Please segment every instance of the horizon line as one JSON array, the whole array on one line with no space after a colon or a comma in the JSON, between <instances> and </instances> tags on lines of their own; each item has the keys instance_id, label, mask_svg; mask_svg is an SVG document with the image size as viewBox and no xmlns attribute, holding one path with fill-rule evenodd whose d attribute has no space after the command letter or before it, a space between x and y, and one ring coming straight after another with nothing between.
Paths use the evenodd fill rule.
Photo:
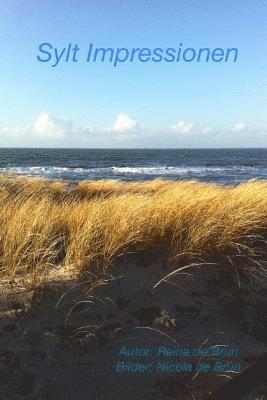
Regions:
<instances>
[{"instance_id":1,"label":"horizon line","mask_svg":"<svg viewBox=\"0 0 267 400\"><path fill-rule=\"evenodd\" d=\"M0 150L2 149L33 150L267 150L267 146L265 147L176 147L126 147L70 147L34 147L0 146Z\"/></svg>"}]
</instances>

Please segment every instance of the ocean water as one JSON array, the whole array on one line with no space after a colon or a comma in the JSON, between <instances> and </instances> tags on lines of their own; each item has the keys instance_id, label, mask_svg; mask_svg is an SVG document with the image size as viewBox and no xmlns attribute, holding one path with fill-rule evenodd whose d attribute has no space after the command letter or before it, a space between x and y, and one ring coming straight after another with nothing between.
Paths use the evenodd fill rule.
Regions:
<instances>
[{"instance_id":1,"label":"ocean water","mask_svg":"<svg viewBox=\"0 0 267 400\"><path fill-rule=\"evenodd\" d=\"M216 182L222 184L235 184L255 178L262 179L267 179L267 149L141 149L13 149L1 148L0 153L0 174L15 173L21 175L35 177L39 176L49 179L65 179L77 182L83 180L116 179L125 181L144 180L150 180L156 178L172 179L176 180L193 179L208 182Z\"/></svg>"}]
</instances>

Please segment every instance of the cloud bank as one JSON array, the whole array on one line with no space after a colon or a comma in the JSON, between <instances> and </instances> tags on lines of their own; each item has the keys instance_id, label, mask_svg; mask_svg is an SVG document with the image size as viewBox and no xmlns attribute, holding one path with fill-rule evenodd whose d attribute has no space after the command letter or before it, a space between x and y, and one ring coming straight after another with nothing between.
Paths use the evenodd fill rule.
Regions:
<instances>
[{"instance_id":1,"label":"cloud bank","mask_svg":"<svg viewBox=\"0 0 267 400\"><path fill-rule=\"evenodd\" d=\"M181 119L166 126L155 129L148 127L142 127L139 121L129 114L120 111L114 118L109 127L94 127L90 125L82 127L76 127L70 119L65 117L54 116L46 112L41 112L32 124L26 125L22 125L8 126L0 128L0 145L13 147L17 146L40 147L117 147L131 147L235 147L258 146L262 147L267 146L267 130L264 128L254 128L241 121L234 123L228 127L220 129L209 126L203 126L195 121L186 121Z\"/></svg>"}]
</instances>

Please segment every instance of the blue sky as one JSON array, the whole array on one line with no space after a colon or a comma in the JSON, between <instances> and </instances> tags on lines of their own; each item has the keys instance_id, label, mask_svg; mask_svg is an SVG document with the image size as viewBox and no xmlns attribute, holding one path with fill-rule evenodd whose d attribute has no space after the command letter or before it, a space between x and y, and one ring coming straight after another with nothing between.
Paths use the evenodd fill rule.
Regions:
<instances>
[{"instance_id":1,"label":"blue sky","mask_svg":"<svg viewBox=\"0 0 267 400\"><path fill-rule=\"evenodd\" d=\"M266 46L267 36L267 3L263 0L214 1L210 0L127 0L60 1L56 0L0 0L0 41L1 45L0 68L0 146L63 147L267 147L267 126L266 122L267 100ZM55 47L62 49L70 43L79 45L81 54L85 54L89 43L93 42L96 47L164 47L177 47L182 42L185 47L238 48L239 54L237 63L121 63L116 69L108 63L61 63L55 69L48 63L41 63L37 61L38 47L42 42L49 42Z\"/></svg>"}]
</instances>

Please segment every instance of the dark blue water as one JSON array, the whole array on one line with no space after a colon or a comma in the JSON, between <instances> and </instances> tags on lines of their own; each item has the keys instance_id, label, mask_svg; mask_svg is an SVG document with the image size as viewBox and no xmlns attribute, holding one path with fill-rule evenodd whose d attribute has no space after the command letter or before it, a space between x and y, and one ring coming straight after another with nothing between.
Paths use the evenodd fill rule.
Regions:
<instances>
[{"instance_id":1,"label":"dark blue water","mask_svg":"<svg viewBox=\"0 0 267 400\"><path fill-rule=\"evenodd\" d=\"M234 184L254 178L267 179L267 149L180 149L154 149L150 150L140 149L105 149L101 150L95 149L0 149L0 174L14 173L29 176L41 176L48 179L66 179L72 181L106 179L117 179L126 181L139 180L149 180L160 177L167 179L194 179L225 184Z\"/></svg>"}]
</instances>

